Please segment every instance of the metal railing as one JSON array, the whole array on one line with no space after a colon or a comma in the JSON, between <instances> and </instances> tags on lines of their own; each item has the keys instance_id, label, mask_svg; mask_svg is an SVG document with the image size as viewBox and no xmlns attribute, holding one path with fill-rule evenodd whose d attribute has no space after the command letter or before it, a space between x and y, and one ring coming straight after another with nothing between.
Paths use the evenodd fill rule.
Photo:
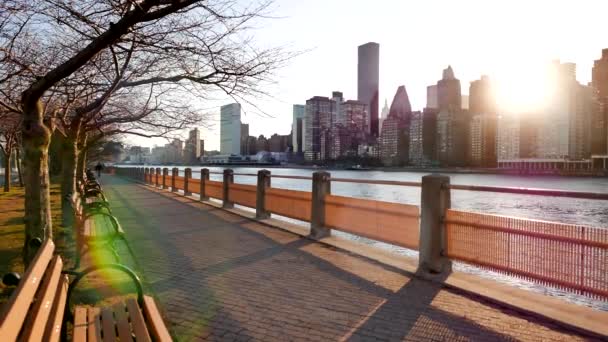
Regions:
<instances>
[{"instance_id":1,"label":"metal railing","mask_svg":"<svg viewBox=\"0 0 608 342\"><path fill-rule=\"evenodd\" d=\"M236 204L256 209L256 218L268 218L272 214L309 222L312 236L317 237L327 236L334 229L383 242L420 251L419 266L432 271L441 271L450 259L594 298L608 300L608 229L595 228L582 226L453 210L449 207L452 190L477 191L598 200L608 200L608 194L545 189L458 185L450 184L449 177L436 175L424 176L421 182L410 182L341 178L332 178L328 172L314 172L313 177L282 175L271 175L269 171L263 170L257 173L234 173L231 169L213 173L204 168L200 178L189 182L175 172L170 176L165 169L163 182L172 184L172 191L182 190L186 193L199 193L201 199L209 197L219 199L227 209ZM421 188L421 206L332 195L330 189L331 182L417 187ZM311 191L302 191L274 188L270 186L270 178L278 178L313 181ZM161 174L159 169L153 170L155 175L145 170L129 170L127 175L154 185L159 184L154 176ZM257 177L257 186L234 183L233 176L246 176ZM208 174L222 174L223 181L209 181ZM188 190L189 183L197 186Z\"/></svg>"}]
</instances>

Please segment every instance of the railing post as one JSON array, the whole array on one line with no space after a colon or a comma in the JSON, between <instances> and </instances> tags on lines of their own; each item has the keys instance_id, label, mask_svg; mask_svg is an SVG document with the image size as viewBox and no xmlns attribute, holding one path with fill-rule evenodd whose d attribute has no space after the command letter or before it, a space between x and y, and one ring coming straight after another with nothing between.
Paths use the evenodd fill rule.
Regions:
<instances>
[{"instance_id":1,"label":"railing post","mask_svg":"<svg viewBox=\"0 0 608 342\"><path fill-rule=\"evenodd\" d=\"M418 272L427 273L442 273L451 271L451 261L445 256L446 248L446 241L444 219L447 211L451 205L451 196L449 187L450 181L449 177L437 174L427 175L422 177L421 201L421 215Z\"/></svg>"},{"instance_id":2,"label":"railing post","mask_svg":"<svg viewBox=\"0 0 608 342\"><path fill-rule=\"evenodd\" d=\"M184 194L185 196L189 196L193 194L192 193L189 188L189 179L193 178L192 177L192 172L191 168L186 168L184 172Z\"/></svg>"},{"instance_id":3,"label":"railing post","mask_svg":"<svg viewBox=\"0 0 608 342\"><path fill-rule=\"evenodd\" d=\"M176 168L172 168L171 179L171 192L177 192L176 182L176 178L178 175L178 169Z\"/></svg>"},{"instance_id":4,"label":"railing post","mask_svg":"<svg viewBox=\"0 0 608 342\"><path fill-rule=\"evenodd\" d=\"M148 182L149 172L149 168L145 167L147 168L144 168L144 183L147 184Z\"/></svg>"},{"instance_id":5,"label":"railing post","mask_svg":"<svg viewBox=\"0 0 608 342\"><path fill-rule=\"evenodd\" d=\"M156 188L159 188L160 184L161 170L160 166L159 168L158 166L156 169L156 175L155 184Z\"/></svg>"},{"instance_id":6,"label":"railing post","mask_svg":"<svg viewBox=\"0 0 608 342\"><path fill-rule=\"evenodd\" d=\"M201 201L205 201L209 199L205 192L206 190L206 184L205 184L209 179L210 174L209 173L209 169L205 168L203 168L202 170L201 168L200 188L199 195L200 193L200 199Z\"/></svg>"},{"instance_id":7,"label":"railing post","mask_svg":"<svg viewBox=\"0 0 608 342\"><path fill-rule=\"evenodd\" d=\"M229 195L229 189L230 185L234 182L233 170L231 169L225 169L223 172L223 208L233 208L234 206L233 202L230 200Z\"/></svg>"},{"instance_id":8,"label":"railing post","mask_svg":"<svg viewBox=\"0 0 608 342\"><path fill-rule=\"evenodd\" d=\"M168 172L168 168L163 168L162 188L163 189L167 189L168 187L166 180L167 177L169 173Z\"/></svg>"},{"instance_id":9,"label":"railing post","mask_svg":"<svg viewBox=\"0 0 608 342\"><path fill-rule=\"evenodd\" d=\"M266 193L266 189L270 187L271 183L271 172L267 170L259 170L257 174L257 180L256 203L256 219L266 219L270 218L270 213L266 209L265 203Z\"/></svg>"},{"instance_id":10,"label":"railing post","mask_svg":"<svg viewBox=\"0 0 608 342\"><path fill-rule=\"evenodd\" d=\"M332 193L331 192L330 173L322 171L313 172L312 193L311 229L310 234L312 238L319 239L331 235L331 230L325 226L325 196Z\"/></svg>"}]
</instances>

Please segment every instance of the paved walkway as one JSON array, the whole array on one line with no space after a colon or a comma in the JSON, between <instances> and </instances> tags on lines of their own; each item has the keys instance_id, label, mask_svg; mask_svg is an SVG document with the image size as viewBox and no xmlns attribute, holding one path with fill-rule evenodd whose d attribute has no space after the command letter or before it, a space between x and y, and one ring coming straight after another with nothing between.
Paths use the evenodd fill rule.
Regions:
<instances>
[{"instance_id":1,"label":"paved walkway","mask_svg":"<svg viewBox=\"0 0 608 342\"><path fill-rule=\"evenodd\" d=\"M142 185L131 183L117 177L103 175L104 189L111 201L113 211L123 226L137 259L139 271L158 300L169 322L172 333L180 340L244 341L248 340L269 341L313 340L320 341L467 340L490 341L503 340L574 341L583 339L575 334L522 314L455 291L443 289L439 285L410 277L397 269L293 235L171 193L158 193Z\"/></svg>"}]
</instances>

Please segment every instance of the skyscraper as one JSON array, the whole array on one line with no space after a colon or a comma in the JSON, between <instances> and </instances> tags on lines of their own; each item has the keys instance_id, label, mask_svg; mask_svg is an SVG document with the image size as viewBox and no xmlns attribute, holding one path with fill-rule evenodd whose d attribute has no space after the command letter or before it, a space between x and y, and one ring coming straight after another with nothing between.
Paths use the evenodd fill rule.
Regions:
<instances>
[{"instance_id":1,"label":"skyscraper","mask_svg":"<svg viewBox=\"0 0 608 342\"><path fill-rule=\"evenodd\" d=\"M382 128L383 121L387 118L389 113L389 109L387 99L385 99L385 103L380 114L379 123L379 130L383 129Z\"/></svg>"},{"instance_id":2,"label":"skyscraper","mask_svg":"<svg viewBox=\"0 0 608 342\"><path fill-rule=\"evenodd\" d=\"M379 43L371 42L358 47L358 73L357 77L358 83L358 100L368 105L370 118L370 134L376 137L379 136L379 118L378 114L379 106Z\"/></svg>"},{"instance_id":3,"label":"skyscraper","mask_svg":"<svg viewBox=\"0 0 608 342\"><path fill-rule=\"evenodd\" d=\"M237 103L233 103L221 107L220 144L220 153L224 155L232 154L239 155L241 154L241 105Z\"/></svg>"},{"instance_id":4,"label":"skyscraper","mask_svg":"<svg viewBox=\"0 0 608 342\"><path fill-rule=\"evenodd\" d=\"M462 102L460 81L455 76L450 65L448 68L443 70L443 78L437 82L439 112L437 118L436 145L437 159L442 166L464 166L468 164L469 120L468 113L463 111L461 107Z\"/></svg>"},{"instance_id":5,"label":"skyscraper","mask_svg":"<svg viewBox=\"0 0 608 342\"><path fill-rule=\"evenodd\" d=\"M306 101L306 107L304 135L304 151L306 160L315 161L324 159L324 157L327 153L327 151L322 151L322 138L326 133L330 131L336 108L335 101L327 97L316 96Z\"/></svg>"},{"instance_id":6,"label":"skyscraper","mask_svg":"<svg viewBox=\"0 0 608 342\"><path fill-rule=\"evenodd\" d=\"M412 112L408 95L405 86L400 86L397 90L390 108L388 117L384 121L380 138L380 145L381 157L385 163L393 165L402 165L408 162L409 156L410 127Z\"/></svg>"},{"instance_id":7,"label":"skyscraper","mask_svg":"<svg viewBox=\"0 0 608 342\"><path fill-rule=\"evenodd\" d=\"M438 101L438 86L436 85L429 85L431 86L427 86L427 97L426 108L433 109L437 109L439 108Z\"/></svg>"},{"instance_id":8,"label":"skyscraper","mask_svg":"<svg viewBox=\"0 0 608 342\"><path fill-rule=\"evenodd\" d=\"M483 75L481 79L471 82L469 90L469 112L471 116L470 127L469 143L471 161L472 165L484 167L497 167L496 143L497 135L498 116L496 112L496 104L491 81L488 76Z\"/></svg>"},{"instance_id":9,"label":"skyscraper","mask_svg":"<svg viewBox=\"0 0 608 342\"><path fill-rule=\"evenodd\" d=\"M595 111L591 121L591 134L592 140L591 153L597 155L604 155L608 154L608 48L602 50L602 56L599 60L595 60L592 72L592 85L595 91L597 102Z\"/></svg>"},{"instance_id":10,"label":"skyscraper","mask_svg":"<svg viewBox=\"0 0 608 342\"><path fill-rule=\"evenodd\" d=\"M304 147L303 143L304 141L303 137L304 133L304 121L306 110L305 105L295 104L293 106L293 118L292 137L293 153L304 153Z\"/></svg>"},{"instance_id":11,"label":"skyscraper","mask_svg":"<svg viewBox=\"0 0 608 342\"><path fill-rule=\"evenodd\" d=\"M200 140L201 142L200 136L200 132L197 127L189 132L189 136L185 143L184 152L184 162L191 164L195 164L199 162L202 154Z\"/></svg>"}]
</instances>

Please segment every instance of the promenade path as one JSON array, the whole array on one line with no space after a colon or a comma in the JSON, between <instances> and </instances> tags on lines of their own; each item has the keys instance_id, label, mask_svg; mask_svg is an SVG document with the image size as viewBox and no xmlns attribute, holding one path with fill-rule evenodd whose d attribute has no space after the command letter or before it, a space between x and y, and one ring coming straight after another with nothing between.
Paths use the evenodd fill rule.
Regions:
<instances>
[{"instance_id":1,"label":"promenade path","mask_svg":"<svg viewBox=\"0 0 608 342\"><path fill-rule=\"evenodd\" d=\"M174 336L180 340L244 341L248 340L269 341L326 341L461 340L496 341L506 340L545 341L571 341L584 340L581 336L541 320L454 290L446 289L437 284L415 278L400 270L233 214L166 191L155 191L144 185L133 183L115 176L103 175L104 190L110 199L113 211L123 226L137 262L137 268L148 288L157 298Z\"/></svg>"}]
</instances>

